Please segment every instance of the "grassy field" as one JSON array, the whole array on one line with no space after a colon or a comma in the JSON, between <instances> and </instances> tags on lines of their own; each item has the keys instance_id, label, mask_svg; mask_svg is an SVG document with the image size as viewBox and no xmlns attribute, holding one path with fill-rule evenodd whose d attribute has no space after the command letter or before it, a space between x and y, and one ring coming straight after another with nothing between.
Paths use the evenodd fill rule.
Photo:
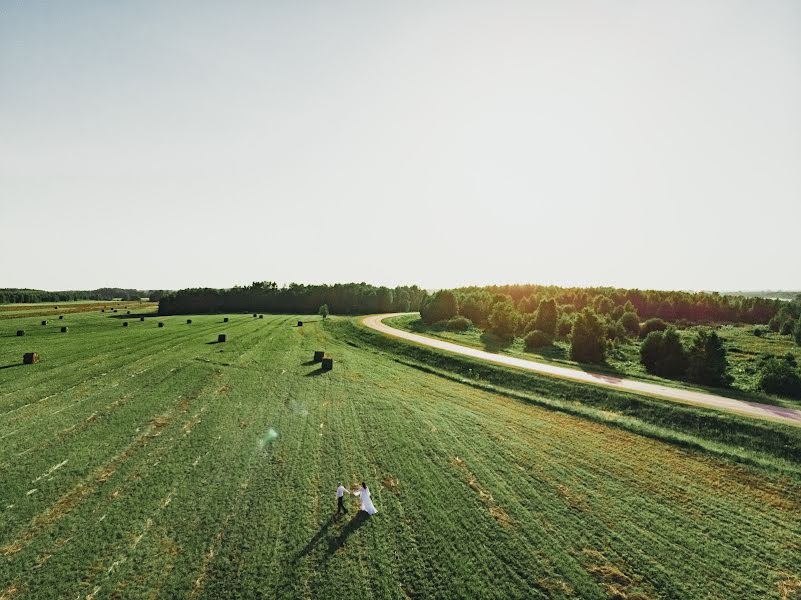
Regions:
<instances>
[{"instance_id":1,"label":"grassy field","mask_svg":"<svg viewBox=\"0 0 801 600\"><path fill-rule=\"evenodd\" d=\"M159 303L140 301L92 301L78 301L58 303L20 304L8 304L0 305L0 319L19 319L27 317L45 317L49 319L57 319L61 315L89 312L99 312L104 309L107 313L115 310L122 314L126 314L129 309L131 314L155 312Z\"/></svg>"},{"instance_id":2,"label":"grassy field","mask_svg":"<svg viewBox=\"0 0 801 600\"><path fill-rule=\"evenodd\" d=\"M232 316L229 324L217 316L147 318L123 328L119 316L93 312L65 316L69 333L58 333L57 323L42 327L37 317L0 321L0 511L0 598L312 598L352 596L382 598L797 598L801 592L801 477L790 470L750 467L489 390L425 370L397 346L376 346L346 319L295 326L298 316ZM339 481L352 486L362 479L370 485L379 514L367 520L353 515L334 521L334 491ZM317 348L331 352L336 361L332 372L323 373L309 359ZM39 365L19 366L21 354L31 350L42 355ZM575 385L564 392L579 397L587 391ZM228 343L214 343L221 332L229 334Z\"/></svg>"},{"instance_id":3,"label":"grassy field","mask_svg":"<svg viewBox=\"0 0 801 600\"><path fill-rule=\"evenodd\" d=\"M792 337L770 332L758 337L753 334L755 326L740 326L727 325L716 328L725 345L733 382L731 388L722 390L659 377L648 373L640 361L640 340L628 340L609 348L606 365L585 365L590 370L651 381L673 386L722 393L729 396L797 408L799 401L765 393L758 387L757 360L762 353L780 356L790 353L801 363L801 347L795 344ZM402 329L493 352L501 353L542 362L548 362L574 368L585 368L578 363L569 359L569 342L556 340L552 345L535 352L526 352L522 338L517 338L512 342L501 342L492 336L475 327L465 332L455 332L424 325L417 315L404 315L385 320L386 324ZM678 331L688 347L694 335L694 328Z\"/></svg>"}]
</instances>

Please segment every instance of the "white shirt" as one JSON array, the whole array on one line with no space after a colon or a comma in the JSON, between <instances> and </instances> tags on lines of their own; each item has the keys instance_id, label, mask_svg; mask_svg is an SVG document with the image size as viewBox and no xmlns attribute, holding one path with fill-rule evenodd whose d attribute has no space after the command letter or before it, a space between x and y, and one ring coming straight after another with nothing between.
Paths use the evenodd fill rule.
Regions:
<instances>
[{"instance_id":1,"label":"white shirt","mask_svg":"<svg viewBox=\"0 0 801 600\"><path fill-rule=\"evenodd\" d=\"M337 499L343 497L345 493L349 493L344 486L341 485L337 488L336 493L336 497Z\"/></svg>"}]
</instances>

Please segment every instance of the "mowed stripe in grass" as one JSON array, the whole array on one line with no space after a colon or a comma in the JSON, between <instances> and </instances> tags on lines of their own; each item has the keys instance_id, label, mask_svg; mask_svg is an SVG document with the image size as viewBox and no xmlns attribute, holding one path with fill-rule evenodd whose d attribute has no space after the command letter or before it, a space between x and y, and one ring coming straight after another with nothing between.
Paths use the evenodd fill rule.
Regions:
<instances>
[{"instance_id":1,"label":"mowed stripe in grass","mask_svg":"<svg viewBox=\"0 0 801 600\"><path fill-rule=\"evenodd\" d=\"M84 337L53 337L41 365L0 370L0 408L22 406L16 395L43 388L56 397L26 408L28 420L5 422L17 413L0 416L0 437L21 426L36 451L4 459L3 474L0 593L14 588L26 597L186 597L209 598L363 596L381 598L709 597L778 598L801 577L799 482L685 451L662 443L461 385L396 363L390 357L352 346L319 321L294 328L295 316L237 317L222 325L220 316L170 317L164 329L127 327L87 314ZM336 484L354 485L367 480L380 513L369 520L352 519L332 520ZM85 386L58 362L86 363L85 375L108 374ZM308 359L319 348L335 355L334 371L322 373ZM47 370L53 368L75 388L59 395ZM217 330L231 333L231 343L209 344ZM47 440L73 423L77 427L53 444ZM125 346L106 353L104 347L127 335ZM270 427L279 433L274 440L264 437ZM5 395L7 383L20 391Z\"/></svg>"}]
</instances>

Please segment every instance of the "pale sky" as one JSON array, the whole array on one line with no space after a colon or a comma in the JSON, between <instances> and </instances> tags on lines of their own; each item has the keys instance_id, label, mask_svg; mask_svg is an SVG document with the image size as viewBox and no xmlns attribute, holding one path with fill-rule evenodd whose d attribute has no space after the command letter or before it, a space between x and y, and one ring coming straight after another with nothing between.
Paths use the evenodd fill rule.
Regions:
<instances>
[{"instance_id":1,"label":"pale sky","mask_svg":"<svg viewBox=\"0 0 801 600\"><path fill-rule=\"evenodd\" d=\"M797 0L646 1L263 2L43 2L0 0L0 287L76 289L112 286L144 288L223 287L254 281L415 283L428 288L515 282L671 289L800 289L801 278L801 3Z\"/></svg>"}]
</instances>

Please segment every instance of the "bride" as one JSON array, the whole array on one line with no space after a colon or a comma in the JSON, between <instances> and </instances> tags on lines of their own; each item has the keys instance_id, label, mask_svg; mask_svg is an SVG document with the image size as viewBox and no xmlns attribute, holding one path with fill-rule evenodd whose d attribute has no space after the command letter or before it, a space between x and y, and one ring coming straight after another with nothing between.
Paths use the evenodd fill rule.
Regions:
<instances>
[{"instance_id":1,"label":"bride","mask_svg":"<svg viewBox=\"0 0 801 600\"><path fill-rule=\"evenodd\" d=\"M375 508L371 499L371 494L365 483L361 482L361 487L352 493L360 497L360 510L365 512L369 515L374 515L378 510Z\"/></svg>"}]
</instances>

